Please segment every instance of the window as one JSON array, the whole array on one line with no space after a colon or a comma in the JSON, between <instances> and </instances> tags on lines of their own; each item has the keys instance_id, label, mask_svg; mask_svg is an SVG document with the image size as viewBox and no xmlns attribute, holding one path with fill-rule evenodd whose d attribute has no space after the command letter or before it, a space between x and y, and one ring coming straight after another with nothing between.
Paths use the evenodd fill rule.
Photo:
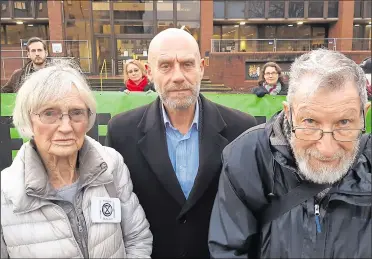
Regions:
<instances>
[{"instance_id":1,"label":"window","mask_svg":"<svg viewBox=\"0 0 372 259\"><path fill-rule=\"evenodd\" d=\"M372 6L372 2L370 1L365 1L364 6L366 11L365 16L365 18L367 18L371 19L372 11L371 12Z\"/></svg>"},{"instance_id":2,"label":"window","mask_svg":"<svg viewBox=\"0 0 372 259\"><path fill-rule=\"evenodd\" d=\"M195 0L191 1L181 0L182 1L177 1L177 20L200 20L200 2L199 0Z\"/></svg>"},{"instance_id":3,"label":"window","mask_svg":"<svg viewBox=\"0 0 372 259\"><path fill-rule=\"evenodd\" d=\"M334 0L332 1L328 1L328 17L331 18L337 18L338 16L338 8L339 2L338 0Z\"/></svg>"},{"instance_id":4,"label":"window","mask_svg":"<svg viewBox=\"0 0 372 259\"><path fill-rule=\"evenodd\" d=\"M211 38L216 39L221 39L222 29L221 25L217 25L213 26L213 37Z\"/></svg>"},{"instance_id":5,"label":"window","mask_svg":"<svg viewBox=\"0 0 372 259\"><path fill-rule=\"evenodd\" d=\"M5 31L4 27L6 27L2 25L0 26L1 28L1 35L0 33L1 39L1 44L5 44L5 39L6 39L5 35Z\"/></svg>"},{"instance_id":6,"label":"window","mask_svg":"<svg viewBox=\"0 0 372 259\"><path fill-rule=\"evenodd\" d=\"M92 4L93 19L95 20L98 19L110 19L110 6L109 2L105 1L94 1ZM87 1L85 2L90 2L88 1Z\"/></svg>"},{"instance_id":7,"label":"window","mask_svg":"<svg viewBox=\"0 0 372 259\"><path fill-rule=\"evenodd\" d=\"M290 1L289 4L289 18L303 18L304 16L304 1Z\"/></svg>"},{"instance_id":8,"label":"window","mask_svg":"<svg viewBox=\"0 0 372 259\"><path fill-rule=\"evenodd\" d=\"M256 39L257 37L257 26L245 25L241 26L240 27L240 39L244 39L240 41L239 50L240 51L245 52L250 51L250 52L254 51L258 51L257 50L258 45L256 40L251 41L247 39ZM243 40L246 39L248 40Z\"/></svg>"},{"instance_id":9,"label":"window","mask_svg":"<svg viewBox=\"0 0 372 259\"><path fill-rule=\"evenodd\" d=\"M119 21L115 21L114 28L115 35L116 34L153 34L154 30L154 26L152 22L142 21L130 21L132 22L124 21L126 22Z\"/></svg>"},{"instance_id":10,"label":"window","mask_svg":"<svg viewBox=\"0 0 372 259\"><path fill-rule=\"evenodd\" d=\"M264 18L265 14L265 2L263 1L249 1L247 2L248 6L248 18Z\"/></svg>"},{"instance_id":11,"label":"window","mask_svg":"<svg viewBox=\"0 0 372 259\"><path fill-rule=\"evenodd\" d=\"M362 16L362 10L363 2L360 0L355 0L354 3L354 17L357 18L361 18Z\"/></svg>"},{"instance_id":12,"label":"window","mask_svg":"<svg viewBox=\"0 0 372 259\"><path fill-rule=\"evenodd\" d=\"M228 1L227 4L227 18L245 18L245 1Z\"/></svg>"},{"instance_id":13,"label":"window","mask_svg":"<svg viewBox=\"0 0 372 259\"><path fill-rule=\"evenodd\" d=\"M189 32L195 39L199 44L200 40L200 22L182 21L178 21L177 26L179 28L184 25Z\"/></svg>"},{"instance_id":14,"label":"window","mask_svg":"<svg viewBox=\"0 0 372 259\"><path fill-rule=\"evenodd\" d=\"M33 16L33 8L32 1L14 1L13 4L14 13L14 17L19 18L32 18Z\"/></svg>"},{"instance_id":15,"label":"window","mask_svg":"<svg viewBox=\"0 0 372 259\"><path fill-rule=\"evenodd\" d=\"M63 4L64 16L66 20L71 19L89 19L90 2L89 1L81 0L76 0L72 1L63 1Z\"/></svg>"},{"instance_id":16,"label":"window","mask_svg":"<svg viewBox=\"0 0 372 259\"><path fill-rule=\"evenodd\" d=\"M1 17L5 18L6 17L10 17L9 2L7 1L1 1Z\"/></svg>"},{"instance_id":17,"label":"window","mask_svg":"<svg viewBox=\"0 0 372 259\"><path fill-rule=\"evenodd\" d=\"M90 40L91 38L91 34L90 25L89 21L79 20L70 20L66 22L65 26L66 40Z\"/></svg>"},{"instance_id":18,"label":"window","mask_svg":"<svg viewBox=\"0 0 372 259\"><path fill-rule=\"evenodd\" d=\"M34 26L29 26L25 24L23 24L19 25L15 24L7 25L5 25L6 37L6 43L4 44L15 44L19 45L20 44L20 40L27 41L29 38L34 37L39 37L47 41L49 37L48 32L48 25L46 24L34 24Z\"/></svg>"},{"instance_id":19,"label":"window","mask_svg":"<svg viewBox=\"0 0 372 259\"><path fill-rule=\"evenodd\" d=\"M284 16L284 1L270 1L269 6L269 18L283 18Z\"/></svg>"},{"instance_id":20,"label":"window","mask_svg":"<svg viewBox=\"0 0 372 259\"><path fill-rule=\"evenodd\" d=\"M216 19L222 19L224 18L225 2L223 1L217 1L215 0L213 6L214 6L214 10L213 17Z\"/></svg>"},{"instance_id":21,"label":"window","mask_svg":"<svg viewBox=\"0 0 372 259\"><path fill-rule=\"evenodd\" d=\"M153 19L154 14L153 5L153 1L143 1L141 2L121 2L113 3L114 16L114 20L120 19L129 20L141 20L152 21Z\"/></svg>"},{"instance_id":22,"label":"window","mask_svg":"<svg viewBox=\"0 0 372 259\"><path fill-rule=\"evenodd\" d=\"M321 18L323 17L323 13L324 3L323 1L309 1L309 6L308 17L311 18Z\"/></svg>"},{"instance_id":23,"label":"window","mask_svg":"<svg viewBox=\"0 0 372 259\"><path fill-rule=\"evenodd\" d=\"M168 19L169 20L173 20L173 16L174 10L173 5L173 1L166 1L162 2L157 2L157 19L160 20L164 20Z\"/></svg>"},{"instance_id":24,"label":"window","mask_svg":"<svg viewBox=\"0 0 372 259\"><path fill-rule=\"evenodd\" d=\"M94 33L99 34L111 34L111 25L109 20L94 20L93 25L93 27Z\"/></svg>"},{"instance_id":25,"label":"window","mask_svg":"<svg viewBox=\"0 0 372 259\"><path fill-rule=\"evenodd\" d=\"M35 4L36 18L48 18L48 14L47 1L45 0L39 0L35 1Z\"/></svg>"},{"instance_id":26,"label":"window","mask_svg":"<svg viewBox=\"0 0 372 259\"><path fill-rule=\"evenodd\" d=\"M173 21L158 21L157 33L158 33L164 30L169 28L173 28L175 27Z\"/></svg>"}]
</instances>

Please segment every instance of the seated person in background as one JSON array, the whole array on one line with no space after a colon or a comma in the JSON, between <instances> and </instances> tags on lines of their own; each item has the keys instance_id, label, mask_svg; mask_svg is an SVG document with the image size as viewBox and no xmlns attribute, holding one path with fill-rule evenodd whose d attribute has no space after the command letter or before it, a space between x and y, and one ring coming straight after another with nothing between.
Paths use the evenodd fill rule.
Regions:
<instances>
[{"instance_id":1,"label":"seated person in background","mask_svg":"<svg viewBox=\"0 0 372 259\"><path fill-rule=\"evenodd\" d=\"M150 90L155 91L154 88L153 84L149 81L147 77L145 68L143 64L139 61L137 60L131 60L127 61L124 67L124 87L121 88L120 91L124 91L128 92L129 91L146 92Z\"/></svg>"},{"instance_id":2,"label":"seated person in background","mask_svg":"<svg viewBox=\"0 0 372 259\"><path fill-rule=\"evenodd\" d=\"M267 94L272 95L286 95L287 93L287 89L283 81L282 72L282 71L279 65L274 62L267 62L263 67L260 73L259 78L259 86L253 89L252 93L256 94L258 97L262 97Z\"/></svg>"},{"instance_id":3,"label":"seated person in background","mask_svg":"<svg viewBox=\"0 0 372 259\"><path fill-rule=\"evenodd\" d=\"M134 191L129 171L120 154L113 149L102 145L85 134L94 126L96 115L96 104L93 94L81 73L72 67L70 62L65 61L59 64L53 64L32 74L21 87L18 93L13 114L14 125L22 136L31 139L21 147L11 166L1 171L1 258L149 258L152 251L152 235L143 210Z\"/></svg>"}]
</instances>

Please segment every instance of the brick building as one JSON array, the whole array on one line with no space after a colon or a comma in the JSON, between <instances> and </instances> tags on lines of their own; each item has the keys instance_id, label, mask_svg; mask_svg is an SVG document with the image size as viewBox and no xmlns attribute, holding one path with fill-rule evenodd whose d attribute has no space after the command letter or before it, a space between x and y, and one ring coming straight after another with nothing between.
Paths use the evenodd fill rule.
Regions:
<instances>
[{"instance_id":1,"label":"brick building","mask_svg":"<svg viewBox=\"0 0 372 259\"><path fill-rule=\"evenodd\" d=\"M52 1L41 0L7 1L1 0L1 76L2 82L8 78L13 70L21 66L27 61L23 44L30 36L38 36L48 41L50 56L76 57L85 72L91 75L99 75L105 62L109 76L122 76L123 60L135 57L146 60L148 45L152 38L160 31L170 27L185 27L196 39L199 43L202 56L207 58L206 76L214 83L223 84L237 91L246 91L257 83L257 69L269 60L280 63L285 73L295 57L311 49L324 47L341 51L359 62L371 54L371 0L344 1L325 0L289 0L283 1L275 0L173 0L98 1L76 0ZM58 47L62 47L62 53L58 52Z\"/></svg>"}]
</instances>

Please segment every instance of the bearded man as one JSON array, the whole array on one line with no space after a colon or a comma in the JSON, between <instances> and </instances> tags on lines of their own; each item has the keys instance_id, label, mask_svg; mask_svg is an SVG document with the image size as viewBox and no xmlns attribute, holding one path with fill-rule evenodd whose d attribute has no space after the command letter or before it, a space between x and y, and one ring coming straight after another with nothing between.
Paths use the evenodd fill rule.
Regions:
<instances>
[{"instance_id":1,"label":"bearded man","mask_svg":"<svg viewBox=\"0 0 372 259\"><path fill-rule=\"evenodd\" d=\"M371 202L371 135L365 133L365 115L370 107L367 98L365 75L361 68L343 54L329 50L319 49L305 54L295 60L291 67L288 96L283 109L267 123L250 129L223 150L223 168L210 223L209 246L212 258L372 258L371 235L372 231Z\"/></svg>"},{"instance_id":2,"label":"bearded man","mask_svg":"<svg viewBox=\"0 0 372 259\"><path fill-rule=\"evenodd\" d=\"M204 61L201 59L197 42L189 33L183 30L172 28L161 32L150 42L147 72L159 96L153 103L115 116L108 124L107 144L122 154L131 173L134 189L150 223L150 229L154 237L152 258L208 258L208 232L210 216L222 167L221 154L224 147L244 131L257 124L255 118L247 114L214 103L208 100L199 93L204 70Z\"/></svg>"},{"instance_id":3,"label":"bearded man","mask_svg":"<svg viewBox=\"0 0 372 259\"><path fill-rule=\"evenodd\" d=\"M47 64L47 60L48 52L46 43L41 39L37 37L31 37L26 44L27 56L30 60L24 67L19 69L15 70L6 84L1 88L1 92L8 93L16 93L19 89L24 81L29 76L34 72L40 69L45 67Z\"/></svg>"}]
</instances>

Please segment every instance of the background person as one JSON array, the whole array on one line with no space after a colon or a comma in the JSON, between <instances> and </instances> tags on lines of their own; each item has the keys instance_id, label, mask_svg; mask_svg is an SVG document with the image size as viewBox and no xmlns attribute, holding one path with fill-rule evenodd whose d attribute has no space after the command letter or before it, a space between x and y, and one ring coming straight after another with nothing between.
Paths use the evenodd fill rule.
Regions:
<instances>
[{"instance_id":1,"label":"background person","mask_svg":"<svg viewBox=\"0 0 372 259\"><path fill-rule=\"evenodd\" d=\"M364 59L363 61L360 65L360 66L363 70L366 76L366 85L368 97L369 100L372 100L372 82L371 78L372 68L371 57Z\"/></svg>"},{"instance_id":2,"label":"background person","mask_svg":"<svg viewBox=\"0 0 372 259\"><path fill-rule=\"evenodd\" d=\"M154 91L153 83L149 82L146 72L145 67L140 61L136 60L129 60L131 61L127 61L124 67L124 87L119 90L122 91L126 91L133 92L131 91L140 92L146 92L150 90Z\"/></svg>"},{"instance_id":3,"label":"background person","mask_svg":"<svg viewBox=\"0 0 372 259\"><path fill-rule=\"evenodd\" d=\"M6 84L1 88L1 92L8 93L13 93L17 92L22 84L26 78L36 71L46 66L48 62L47 63L48 52L46 43L41 39L37 37L31 37L26 44L27 56L30 60L23 68L15 70Z\"/></svg>"},{"instance_id":4,"label":"background person","mask_svg":"<svg viewBox=\"0 0 372 259\"><path fill-rule=\"evenodd\" d=\"M287 88L284 83L283 78L282 71L280 67L277 63L273 62L268 62L263 66L261 71L260 71L258 87L255 88L251 91L259 97L262 97L267 94L272 95L286 95L287 93Z\"/></svg>"},{"instance_id":5,"label":"background person","mask_svg":"<svg viewBox=\"0 0 372 259\"><path fill-rule=\"evenodd\" d=\"M223 148L245 130L257 124L255 118L245 113L213 103L200 94L200 86L204 71L204 62L201 58L198 45L194 37L184 30L172 28L163 31L154 37L149 46L149 57L148 75L154 83L159 97L150 104L115 116L108 124L107 143L122 154L131 172L134 188L144 209L154 237L152 258L209 258L208 243L208 231L211 209L216 194L219 175L221 171L221 153Z\"/></svg>"},{"instance_id":6,"label":"background person","mask_svg":"<svg viewBox=\"0 0 372 259\"><path fill-rule=\"evenodd\" d=\"M365 75L360 67L341 53L322 49L318 49L302 55L291 66L288 96L283 110L277 114L266 124L245 132L226 148L223 153L223 169L211 218L209 241L209 247L213 258L291 258L370 258L372 254L371 182L372 152L371 134L365 134L365 115L370 107L367 99ZM273 209L266 215L260 211L267 205Z\"/></svg>"},{"instance_id":7,"label":"background person","mask_svg":"<svg viewBox=\"0 0 372 259\"><path fill-rule=\"evenodd\" d=\"M70 66L61 64L51 65L34 73L23 85L17 95L13 116L14 124L21 135L31 139L22 146L10 167L3 170L1 176L1 258L66 258L148 258L152 250L152 235L143 210L132 190L132 184L129 172L120 154L111 148L105 147L85 134L93 126L96 116L96 104L92 93L82 75ZM109 204L106 221L102 219L101 206L103 211L105 202ZM116 204L121 211L121 217L114 209ZM96 208L92 205L95 199L99 202ZM94 217L102 220L94 221Z\"/></svg>"}]
</instances>

